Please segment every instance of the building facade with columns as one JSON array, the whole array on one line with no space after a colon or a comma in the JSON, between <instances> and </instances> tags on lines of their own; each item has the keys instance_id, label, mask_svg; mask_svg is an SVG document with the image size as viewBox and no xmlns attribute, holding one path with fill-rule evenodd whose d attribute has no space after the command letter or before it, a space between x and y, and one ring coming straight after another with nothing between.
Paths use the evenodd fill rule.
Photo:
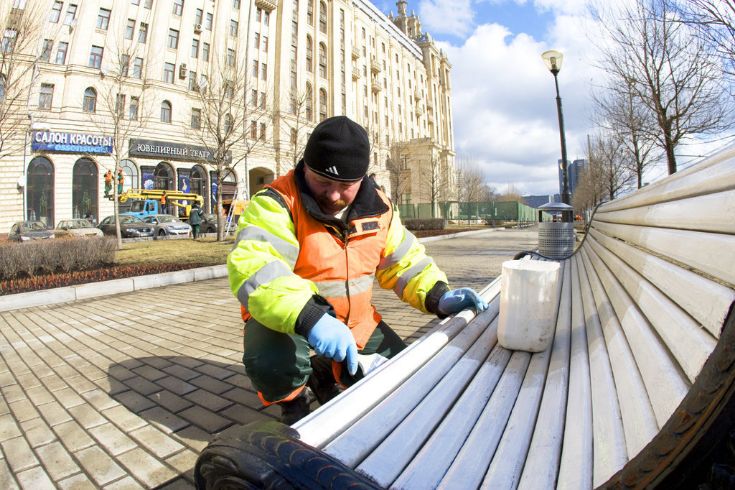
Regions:
<instances>
[{"instance_id":1,"label":"building facade with columns","mask_svg":"<svg viewBox=\"0 0 735 490\"><path fill-rule=\"evenodd\" d=\"M66 218L90 216L98 221L113 213L113 203L104 196L105 173L122 167L125 188L179 189L203 194L207 209L213 209L218 193L227 200L237 197L245 198L290 169L300 157L311 130L322 118L344 114L366 127L371 139L371 173L399 202L427 202L426 166L450 179L455 174L449 61L426 33L422 33L418 17L406 13L406 1L397 2L398 14L387 16L365 0L16 0L0 6L0 18L4 23L0 72L0 139L0 233L6 232L14 221L39 218L51 226ZM214 125L236 136L226 148L228 171L217 177L216 137L206 131L214 116L211 103L217 78L226 79L223 86L229 87L227 115Z\"/></svg>"}]
</instances>

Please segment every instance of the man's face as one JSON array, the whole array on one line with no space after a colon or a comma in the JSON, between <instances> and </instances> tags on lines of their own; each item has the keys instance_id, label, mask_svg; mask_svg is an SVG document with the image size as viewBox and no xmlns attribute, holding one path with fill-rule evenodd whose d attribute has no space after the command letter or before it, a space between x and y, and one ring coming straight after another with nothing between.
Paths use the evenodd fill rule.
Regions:
<instances>
[{"instance_id":1,"label":"man's face","mask_svg":"<svg viewBox=\"0 0 735 490\"><path fill-rule=\"evenodd\" d=\"M361 180L354 182L341 182L324 177L310 170L308 166L305 166L305 179L308 186L315 198L322 211L327 214L335 214L351 204L354 200L360 188Z\"/></svg>"}]
</instances>

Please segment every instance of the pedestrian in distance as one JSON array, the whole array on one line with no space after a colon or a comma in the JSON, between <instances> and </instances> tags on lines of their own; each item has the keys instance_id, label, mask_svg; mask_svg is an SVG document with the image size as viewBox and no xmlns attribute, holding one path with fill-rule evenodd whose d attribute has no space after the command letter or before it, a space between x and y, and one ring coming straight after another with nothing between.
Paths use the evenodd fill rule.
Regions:
<instances>
[{"instance_id":1,"label":"pedestrian in distance","mask_svg":"<svg viewBox=\"0 0 735 490\"><path fill-rule=\"evenodd\" d=\"M192 231L193 239L196 240L199 235L200 228L203 215L203 212L199 206L198 202L194 202L191 209L189 217L189 223L192 227Z\"/></svg>"},{"instance_id":2,"label":"pedestrian in distance","mask_svg":"<svg viewBox=\"0 0 735 490\"><path fill-rule=\"evenodd\" d=\"M167 198L166 191L164 190L160 198L160 210L161 214L166 214L167 212Z\"/></svg>"},{"instance_id":3,"label":"pedestrian in distance","mask_svg":"<svg viewBox=\"0 0 735 490\"><path fill-rule=\"evenodd\" d=\"M112 171L108 169L104 176L104 197L109 199L113 198L112 193L113 178Z\"/></svg>"},{"instance_id":4,"label":"pedestrian in distance","mask_svg":"<svg viewBox=\"0 0 735 490\"><path fill-rule=\"evenodd\" d=\"M125 179L124 174L122 169L120 168L117 173L117 192L118 198L122 193Z\"/></svg>"},{"instance_id":5,"label":"pedestrian in distance","mask_svg":"<svg viewBox=\"0 0 735 490\"><path fill-rule=\"evenodd\" d=\"M401 223L397 208L366 174L370 159L370 144L364 128L345 116L327 118L317 126L308 139L303 158L293 170L268 185L254 196L239 219L237 239L227 261L230 285L241 304L241 313L245 322L243 363L264 405L280 404L282 422L290 425L309 413L307 385L322 405L362 377L358 367L364 355L376 354L391 359L407 345L382 319L371 302L374 278L382 288L393 289L401 300L424 312L446 317L467 308L484 311L488 304L471 288L450 289L445 275L425 253L425 249ZM310 358L310 348L317 353Z\"/></svg>"}]
</instances>

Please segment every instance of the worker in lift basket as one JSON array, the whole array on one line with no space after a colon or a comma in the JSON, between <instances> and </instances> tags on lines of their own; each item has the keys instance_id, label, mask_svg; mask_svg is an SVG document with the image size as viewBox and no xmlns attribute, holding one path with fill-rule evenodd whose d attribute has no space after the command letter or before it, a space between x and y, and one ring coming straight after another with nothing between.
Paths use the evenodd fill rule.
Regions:
<instances>
[{"instance_id":1,"label":"worker in lift basket","mask_svg":"<svg viewBox=\"0 0 735 490\"><path fill-rule=\"evenodd\" d=\"M479 312L487 308L486 302L471 288L450 290L445 275L425 253L424 248L401 223L397 209L366 175L369 162L369 141L365 129L345 116L327 118L316 127L308 140L303 158L291 172L277 179L255 195L239 219L237 239L227 261L231 289L240 301L245 328L243 361L248 375L265 405L280 404L283 422L290 425L310 413L305 388L309 386L320 403L325 403L362 376L358 371L358 354L377 354L390 359L407 346L384 321L371 303L373 281L376 277L381 287L393 289L401 300L422 311L445 317L470 307ZM310 348L317 353L310 358Z\"/></svg>"}]
</instances>

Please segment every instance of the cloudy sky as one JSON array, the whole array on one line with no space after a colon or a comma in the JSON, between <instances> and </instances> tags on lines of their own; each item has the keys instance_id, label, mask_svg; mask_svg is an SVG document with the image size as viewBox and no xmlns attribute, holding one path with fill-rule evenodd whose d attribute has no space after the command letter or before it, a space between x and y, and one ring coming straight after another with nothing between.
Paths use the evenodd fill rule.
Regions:
<instances>
[{"instance_id":1,"label":"cloudy sky","mask_svg":"<svg viewBox=\"0 0 735 490\"><path fill-rule=\"evenodd\" d=\"M455 147L458 156L480 165L490 185L504 193L510 185L522 194L546 194L558 192L556 163L561 157L553 77L539 57L548 48L563 51L564 59L559 78L565 120L568 159L585 158L587 135L593 133L591 95L604 75L595 68L598 53L593 44L600 31L588 15L587 0L408 0L408 10L418 13L424 32L429 32L447 53L452 66ZM397 11L394 2L378 0L377 4L384 12Z\"/></svg>"}]
</instances>

